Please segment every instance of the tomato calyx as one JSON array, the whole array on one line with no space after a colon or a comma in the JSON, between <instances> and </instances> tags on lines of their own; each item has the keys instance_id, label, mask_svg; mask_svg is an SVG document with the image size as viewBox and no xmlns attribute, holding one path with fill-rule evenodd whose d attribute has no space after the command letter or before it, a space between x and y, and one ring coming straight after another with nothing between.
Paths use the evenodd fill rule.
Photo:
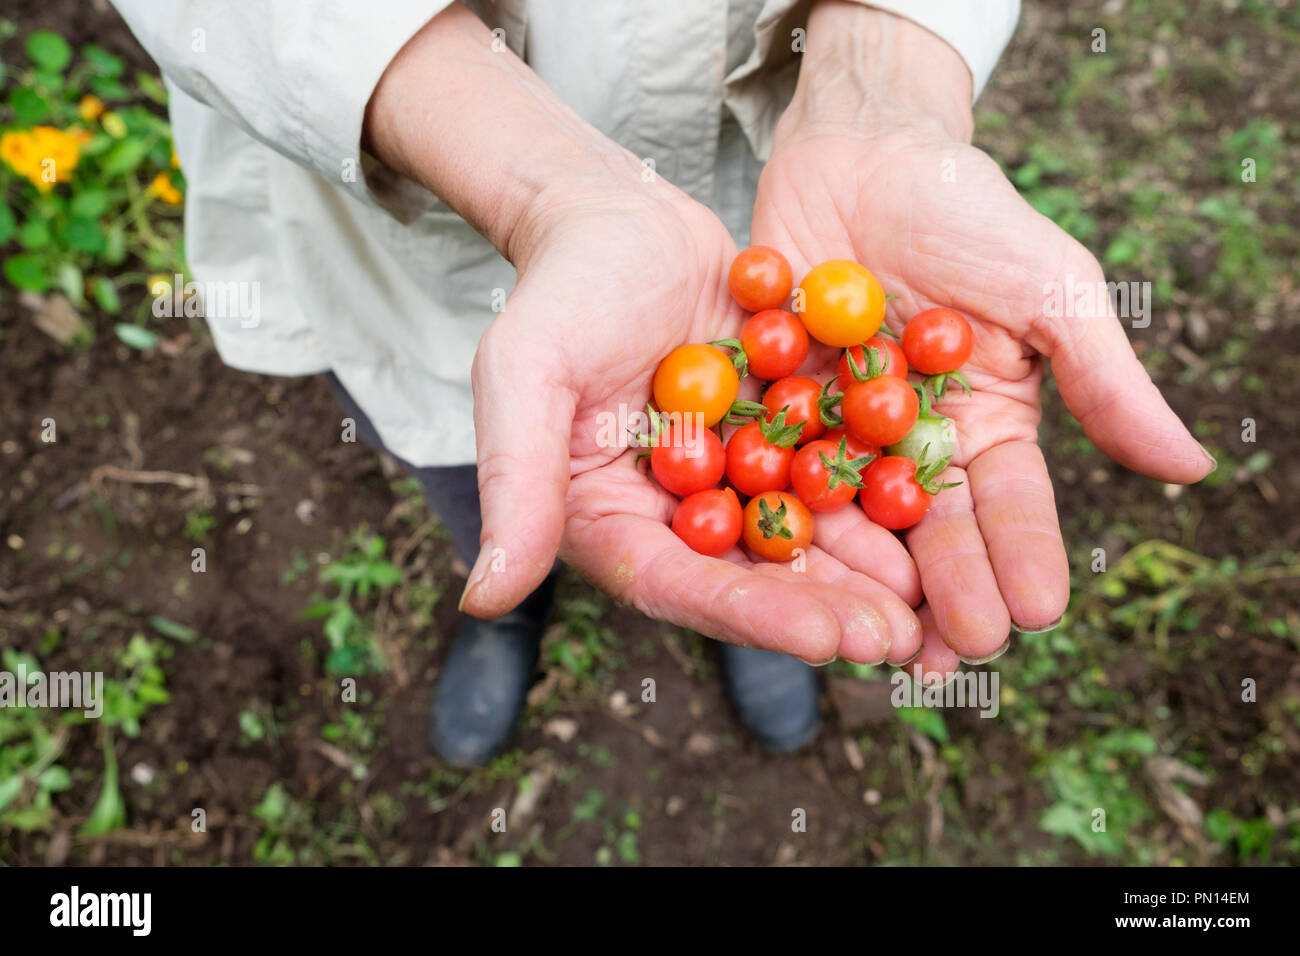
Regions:
<instances>
[{"instance_id":1,"label":"tomato calyx","mask_svg":"<svg viewBox=\"0 0 1300 956\"><path fill-rule=\"evenodd\" d=\"M732 404L723 420L726 424L737 425L742 425L754 420L765 418L768 412L767 407L761 403L738 399Z\"/></svg>"},{"instance_id":2,"label":"tomato calyx","mask_svg":"<svg viewBox=\"0 0 1300 956\"><path fill-rule=\"evenodd\" d=\"M886 350L882 362L880 352L884 351L878 346L864 342L861 347L863 355L866 361L866 368L862 369L854 356L852 349L846 351L845 356L849 370L855 380L860 382L879 377L889 372L890 356Z\"/></svg>"},{"instance_id":3,"label":"tomato calyx","mask_svg":"<svg viewBox=\"0 0 1300 956\"><path fill-rule=\"evenodd\" d=\"M932 400L928 380L919 384L913 383L912 386L918 397L919 403L919 408L918 417L931 416L932 412Z\"/></svg>"},{"instance_id":4,"label":"tomato calyx","mask_svg":"<svg viewBox=\"0 0 1300 956\"><path fill-rule=\"evenodd\" d=\"M723 339L706 343L729 352L728 356L736 370L739 378L743 380L748 375L748 357L741 342L737 339Z\"/></svg>"},{"instance_id":5,"label":"tomato calyx","mask_svg":"<svg viewBox=\"0 0 1300 956\"><path fill-rule=\"evenodd\" d=\"M765 498L759 498L760 517L755 526L766 540L775 537L787 539L793 539L793 533L786 523L787 511L787 504L783 501L778 509L773 511Z\"/></svg>"},{"instance_id":6,"label":"tomato calyx","mask_svg":"<svg viewBox=\"0 0 1300 956\"><path fill-rule=\"evenodd\" d=\"M818 402L819 415L823 424L829 428L836 428L844 425L844 420L836 408L841 404L842 392L834 395L830 394L829 389L839 378L838 374L829 379L822 387ZM854 360L850 357L850 364Z\"/></svg>"},{"instance_id":7,"label":"tomato calyx","mask_svg":"<svg viewBox=\"0 0 1300 956\"><path fill-rule=\"evenodd\" d=\"M788 448L796 445L803 431L804 422L793 424L786 424L786 415L791 410L788 404L775 414L769 422L763 414L755 419L760 432L767 443L774 446Z\"/></svg>"},{"instance_id":8,"label":"tomato calyx","mask_svg":"<svg viewBox=\"0 0 1300 956\"><path fill-rule=\"evenodd\" d=\"M924 380L924 384L932 390L936 399L943 398L950 380L956 381L960 385L967 395L971 395L972 391L966 379L958 369L929 376Z\"/></svg>"},{"instance_id":9,"label":"tomato calyx","mask_svg":"<svg viewBox=\"0 0 1300 956\"><path fill-rule=\"evenodd\" d=\"M945 458L932 462L926 461L928 451L930 447L927 443L923 448L919 457L921 463L917 464L915 472L915 480L922 489L932 496L945 489L959 486L963 482L951 482L943 483L938 481L938 476L950 464L950 458Z\"/></svg>"},{"instance_id":10,"label":"tomato calyx","mask_svg":"<svg viewBox=\"0 0 1300 956\"><path fill-rule=\"evenodd\" d=\"M639 451L635 457L635 465L639 467L643 460L650 458L651 454L651 449L657 446L665 427L663 423L667 414L655 409L651 403L645 406L650 429L648 434L637 434L629 427L629 435L632 441L641 446L643 450Z\"/></svg>"},{"instance_id":11,"label":"tomato calyx","mask_svg":"<svg viewBox=\"0 0 1300 956\"><path fill-rule=\"evenodd\" d=\"M841 436L835 458L829 458L825 452L818 452L821 463L829 473L827 488L832 490L843 483L855 488L863 488L861 473L877 456L873 455L850 459L847 454L847 436Z\"/></svg>"}]
</instances>

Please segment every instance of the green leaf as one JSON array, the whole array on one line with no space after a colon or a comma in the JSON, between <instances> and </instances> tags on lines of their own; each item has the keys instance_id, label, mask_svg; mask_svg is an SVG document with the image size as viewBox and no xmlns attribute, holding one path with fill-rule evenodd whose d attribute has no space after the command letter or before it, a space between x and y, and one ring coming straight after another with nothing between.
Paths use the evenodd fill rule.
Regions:
<instances>
[{"instance_id":1,"label":"green leaf","mask_svg":"<svg viewBox=\"0 0 1300 956\"><path fill-rule=\"evenodd\" d=\"M0 205L0 243L7 242L15 233L17 226L16 216L12 209L7 205Z\"/></svg>"},{"instance_id":2,"label":"green leaf","mask_svg":"<svg viewBox=\"0 0 1300 956\"><path fill-rule=\"evenodd\" d=\"M38 778L38 785L41 789L52 792L62 791L71 787L72 781L70 773L63 766L55 765L46 769Z\"/></svg>"},{"instance_id":3,"label":"green leaf","mask_svg":"<svg viewBox=\"0 0 1300 956\"><path fill-rule=\"evenodd\" d=\"M29 57L37 67L47 70L59 72L66 68L71 58L71 50L67 42L60 35L48 30L37 30L28 35L26 49Z\"/></svg>"},{"instance_id":4,"label":"green leaf","mask_svg":"<svg viewBox=\"0 0 1300 956\"><path fill-rule=\"evenodd\" d=\"M106 189L89 188L78 192L71 200L69 207L69 213L73 216L93 219L98 217L106 211L110 203L110 195Z\"/></svg>"},{"instance_id":5,"label":"green leaf","mask_svg":"<svg viewBox=\"0 0 1300 956\"><path fill-rule=\"evenodd\" d=\"M124 826L126 821L125 807L118 785L118 768L111 738L105 740L105 774L99 798L81 832L87 835L94 835L106 833Z\"/></svg>"},{"instance_id":6,"label":"green leaf","mask_svg":"<svg viewBox=\"0 0 1300 956\"><path fill-rule=\"evenodd\" d=\"M1266 450L1261 450L1251 454L1244 463L1244 467L1247 472L1252 475L1258 474L1268 469L1271 465L1273 461L1273 457L1272 453Z\"/></svg>"},{"instance_id":7,"label":"green leaf","mask_svg":"<svg viewBox=\"0 0 1300 956\"><path fill-rule=\"evenodd\" d=\"M899 719L904 723L916 729L939 742L946 743L949 738L945 722L941 711L933 708L917 707L903 707L898 709Z\"/></svg>"},{"instance_id":8,"label":"green leaf","mask_svg":"<svg viewBox=\"0 0 1300 956\"><path fill-rule=\"evenodd\" d=\"M72 217L66 223L62 231L64 243L71 249L93 255L101 254L107 246L105 232L94 219L79 217Z\"/></svg>"},{"instance_id":9,"label":"green leaf","mask_svg":"<svg viewBox=\"0 0 1300 956\"><path fill-rule=\"evenodd\" d=\"M402 575L399 569L389 562L385 561L372 562L368 567L367 579L371 584L381 587L389 587L401 581Z\"/></svg>"},{"instance_id":10,"label":"green leaf","mask_svg":"<svg viewBox=\"0 0 1300 956\"><path fill-rule=\"evenodd\" d=\"M252 815L270 824L274 824L284 820L288 807L288 797L282 785L278 782L270 785L260 803L251 810Z\"/></svg>"},{"instance_id":11,"label":"green leaf","mask_svg":"<svg viewBox=\"0 0 1300 956\"><path fill-rule=\"evenodd\" d=\"M33 72L33 85L39 89L43 89L57 91L63 86L63 74L57 71L51 71L38 68Z\"/></svg>"},{"instance_id":12,"label":"green leaf","mask_svg":"<svg viewBox=\"0 0 1300 956\"><path fill-rule=\"evenodd\" d=\"M1077 808L1067 803L1057 803L1047 809L1041 816L1039 822L1039 827L1046 832L1062 836L1077 836L1086 829L1086 821Z\"/></svg>"},{"instance_id":13,"label":"green leaf","mask_svg":"<svg viewBox=\"0 0 1300 956\"><path fill-rule=\"evenodd\" d=\"M1125 227L1119 231L1103 254L1103 260L1107 265L1116 266L1128 265L1138 260L1141 253L1141 237L1135 230Z\"/></svg>"},{"instance_id":14,"label":"green leaf","mask_svg":"<svg viewBox=\"0 0 1300 956\"><path fill-rule=\"evenodd\" d=\"M112 54L103 48L95 44L88 44L82 48L82 56L96 71L104 76L114 78L120 77L124 71L125 64L122 58Z\"/></svg>"},{"instance_id":15,"label":"green leaf","mask_svg":"<svg viewBox=\"0 0 1300 956\"><path fill-rule=\"evenodd\" d=\"M23 223L18 232L18 242L25 248L31 250L39 249L49 245L52 239L48 224L44 219L32 218Z\"/></svg>"},{"instance_id":16,"label":"green leaf","mask_svg":"<svg viewBox=\"0 0 1300 956\"><path fill-rule=\"evenodd\" d=\"M165 636L184 643L192 642L198 634L192 628L160 616L153 616L149 618L150 625L157 631Z\"/></svg>"},{"instance_id":17,"label":"green leaf","mask_svg":"<svg viewBox=\"0 0 1300 956\"><path fill-rule=\"evenodd\" d=\"M342 647L346 642L348 635L359 619L349 605L336 604L333 612L323 625L323 631L333 648Z\"/></svg>"},{"instance_id":18,"label":"green leaf","mask_svg":"<svg viewBox=\"0 0 1300 956\"><path fill-rule=\"evenodd\" d=\"M92 92L102 100L106 101L115 100L125 100L130 96L129 91L119 80L103 77L95 77L90 80L89 85Z\"/></svg>"},{"instance_id":19,"label":"green leaf","mask_svg":"<svg viewBox=\"0 0 1300 956\"><path fill-rule=\"evenodd\" d=\"M35 255L21 254L7 259L4 264L4 272L7 279L16 287L24 291L44 292L49 286L49 278L41 259Z\"/></svg>"},{"instance_id":20,"label":"green leaf","mask_svg":"<svg viewBox=\"0 0 1300 956\"><path fill-rule=\"evenodd\" d=\"M133 348L144 351L154 348L158 341L158 336L152 331L137 325L125 323L120 323L115 326L117 337L124 343Z\"/></svg>"},{"instance_id":21,"label":"green leaf","mask_svg":"<svg viewBox=\"0 0 1300 956\"><path fill-rule=\"evenodd\" d=\"M47 117L49 110L49 106L46 100L34 90L27 87L17 87L10 94L8 102L13 112L15 123L20 126L31 126L39 123Z\"/></svg>"},{"instance_id":22,"label":"green leaf","mask_svg":"<svg viewBox=\"0 0 1300 956\"><path fill-rule=\"evenodd\" d=\"M49 806L33 807L13 811L4 815L2 821L20 832L33 832L47 829L52 815Z\"/></svg>"},{"instance_id":23,"label":"green leaf","mask_svg":"<svg viewBox=\"0 0 1300 956\"><path fill-rule=\"evenodd\" d=\"M126 257L126 232L121 226L109 228L106 237L106 246L102 257L106 262L116 265L124 261Z\"/></svg>"},{"instance_id":24,"label":"green leaf","mask_svg":"<svg viewBox=\"0 0 1300 956\"><path fill-rule=\"evenodd\" d=\"M85 305L84 288L84 279L81 269L71 262L63 262L57 269L57 285L75 305L81 306Z\"/></svg>"},{"instance_id":25,"label":"green leaf","mask_svg":"<svg viewBox=\"0 0 1300 956\"><path fill-rule=\"evenodd\" d=\"M166 689L153 684L141 684L137 690L137 698L140 702L159 705L164 704L170 701L170 694Z\"/></svg>"},{"instance_id":26,"label":"green leaf","mask_svg":"<svg viewBox=\"0 0 1300 956\"><path fill-rule=\"evenodd\" d=\"M16 773L0 781L0 811L4 810L21 792L25 777L20 773Z\"/></svg>"},{"instance_id":27,"label":"green leaf","mask_svg":"<svg viewBox=\"0 0 1300 956\"><path fill-rule=\"evenodd\" d=\"M143 71L138 71L136 75L136 83L142 93L162 106L167 104L167 92L160 80L151 74Z\"/></svg>"},{"instance_id":28,"label":"green leaf","mask_svg":"<svg viewBox=\"0 0 1300 956\"><path fill-rule=\"evenodd\" d=\"M140 164L148 152L149 146L147 141L139 139L126 139L115 144L104 157L101 163L101 172L106 176L112 177L119 176L132 171Z\"/></svg>"}]
</instances>

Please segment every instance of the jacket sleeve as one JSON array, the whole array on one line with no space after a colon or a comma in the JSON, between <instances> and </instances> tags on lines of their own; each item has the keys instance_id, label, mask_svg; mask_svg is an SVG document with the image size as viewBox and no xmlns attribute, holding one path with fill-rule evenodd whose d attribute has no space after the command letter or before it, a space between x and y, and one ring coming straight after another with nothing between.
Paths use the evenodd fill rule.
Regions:
<instances>
[{"instance_id":1,"label":"jacket sleeve","mask_svg":"<svg viewBox=\"0 0 1300 956\"><path fill-rule=\"evenodd\" d=\"M399 176L360 149L365 108L380 77L403 44L452 0L297 0L291 3L269 0L113 0L131 30L168 79L194 99L218 111L265 145L364 199L374 200L405 220L433 202L433 196L412 181Z\"/></svg>"},{"instance_id":2,"label":"jacket sleeve","mask_svg":"<svg viewBox=\"0 0 1300 956\"><path fill-rule=\"evenodd\" d=\"M947 42L965 61L973 77L973 96L977 99L985 86L998 60L1014 32L1019 18L1021 0L863 0L871 6L904 17L925 28Z\"/></svg>"}]
</instances>

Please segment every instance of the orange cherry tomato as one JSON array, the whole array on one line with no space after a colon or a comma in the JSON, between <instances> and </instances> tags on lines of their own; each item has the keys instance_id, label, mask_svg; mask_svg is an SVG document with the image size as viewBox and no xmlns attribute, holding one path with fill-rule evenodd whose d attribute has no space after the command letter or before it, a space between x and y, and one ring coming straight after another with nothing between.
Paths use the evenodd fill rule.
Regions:
<instances>
[{"instance_id":1,"label":"orange cherry tomato","mask_svg":"<svg viewBox=\"0 0 1300 956\"><path fill-rule=\"evenodd\" d=\"M718 347L702 344L691 344L677 347L663 359L654 375L653 388L655 403L661 411L683 415L701 415L703 427L712 427L722 419L735 400L739 386L739 376L731 360Z\"/></svg>"},{"instance_id":2,"label":"orange cherry tomato","mask_svg":"<svg viewBox=\"0 0 1300 956\"><path fill-rule=\"evenodd\" d=\"M739 253L730 267L728 278L729 289L734 300L744 309L754 312L779 308L790 293L793 283L793 273L788 260L777 250L763 246L752 246Z\"/></svg>"},{"instance_id":3,"label":"orange cherry tomato","mask_svg":"<svg viewBox=\"0 0 1300 956\"><path fill-rule=\"evenodd\" d=\"M843 348L859 345L875 334L884 319L886 303L884 290L872 273L858 263L847 260L832 260L815 266L804 278L795 297L796 310L811 336L826 345Z\"/></svg>"},{"instance_id":4,"label":"orange cherry tomato","mask_svg":"<svg viewBox=\"0 0 1300 956\"><path fill-rule=\"evenodd\" d=\"M791 560L797 549L807 549L813 537L813 516L807 507L793 494L782 491L763 493L751 499L744 509L743 539L747 547L755 554L770 561L783 562Z\"/></svg>"}]
</instances>

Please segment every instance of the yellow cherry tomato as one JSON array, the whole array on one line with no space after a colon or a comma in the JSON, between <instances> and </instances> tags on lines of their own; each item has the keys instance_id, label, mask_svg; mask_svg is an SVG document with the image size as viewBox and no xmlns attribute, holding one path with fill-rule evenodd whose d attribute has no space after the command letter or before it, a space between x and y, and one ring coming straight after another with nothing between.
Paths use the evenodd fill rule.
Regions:
<instances>
[{"instance_id":1,"label":"yellow cherry tomato","mask_svg":"<svg viewBox=\"0 0 1300 956\"><path fill-rule=\"evenodd\" d=\"M839 348L846 348L860 344L875 334L884 319L886 302L883 288L871 272L856 262L845 260L831 260L820 264L809 271L800 284L794 300L796 310L810 335L824 344Z\"/></svg>"},{"instance_id":2,"label":"yellow cherry tomato","mask_svg":"<svg viewBox=\"0 0 1300 956\"><path fill-rule=\"evenodd\" d=\"M731 359L716 347L703 344L691 344L677 347L662 360L654 376L653 389L655 403L661 411L686 415L700 414L705 427L713 427L724 417L736 398L739 385L739 377Z\"/></svg>"}]
</instances>

